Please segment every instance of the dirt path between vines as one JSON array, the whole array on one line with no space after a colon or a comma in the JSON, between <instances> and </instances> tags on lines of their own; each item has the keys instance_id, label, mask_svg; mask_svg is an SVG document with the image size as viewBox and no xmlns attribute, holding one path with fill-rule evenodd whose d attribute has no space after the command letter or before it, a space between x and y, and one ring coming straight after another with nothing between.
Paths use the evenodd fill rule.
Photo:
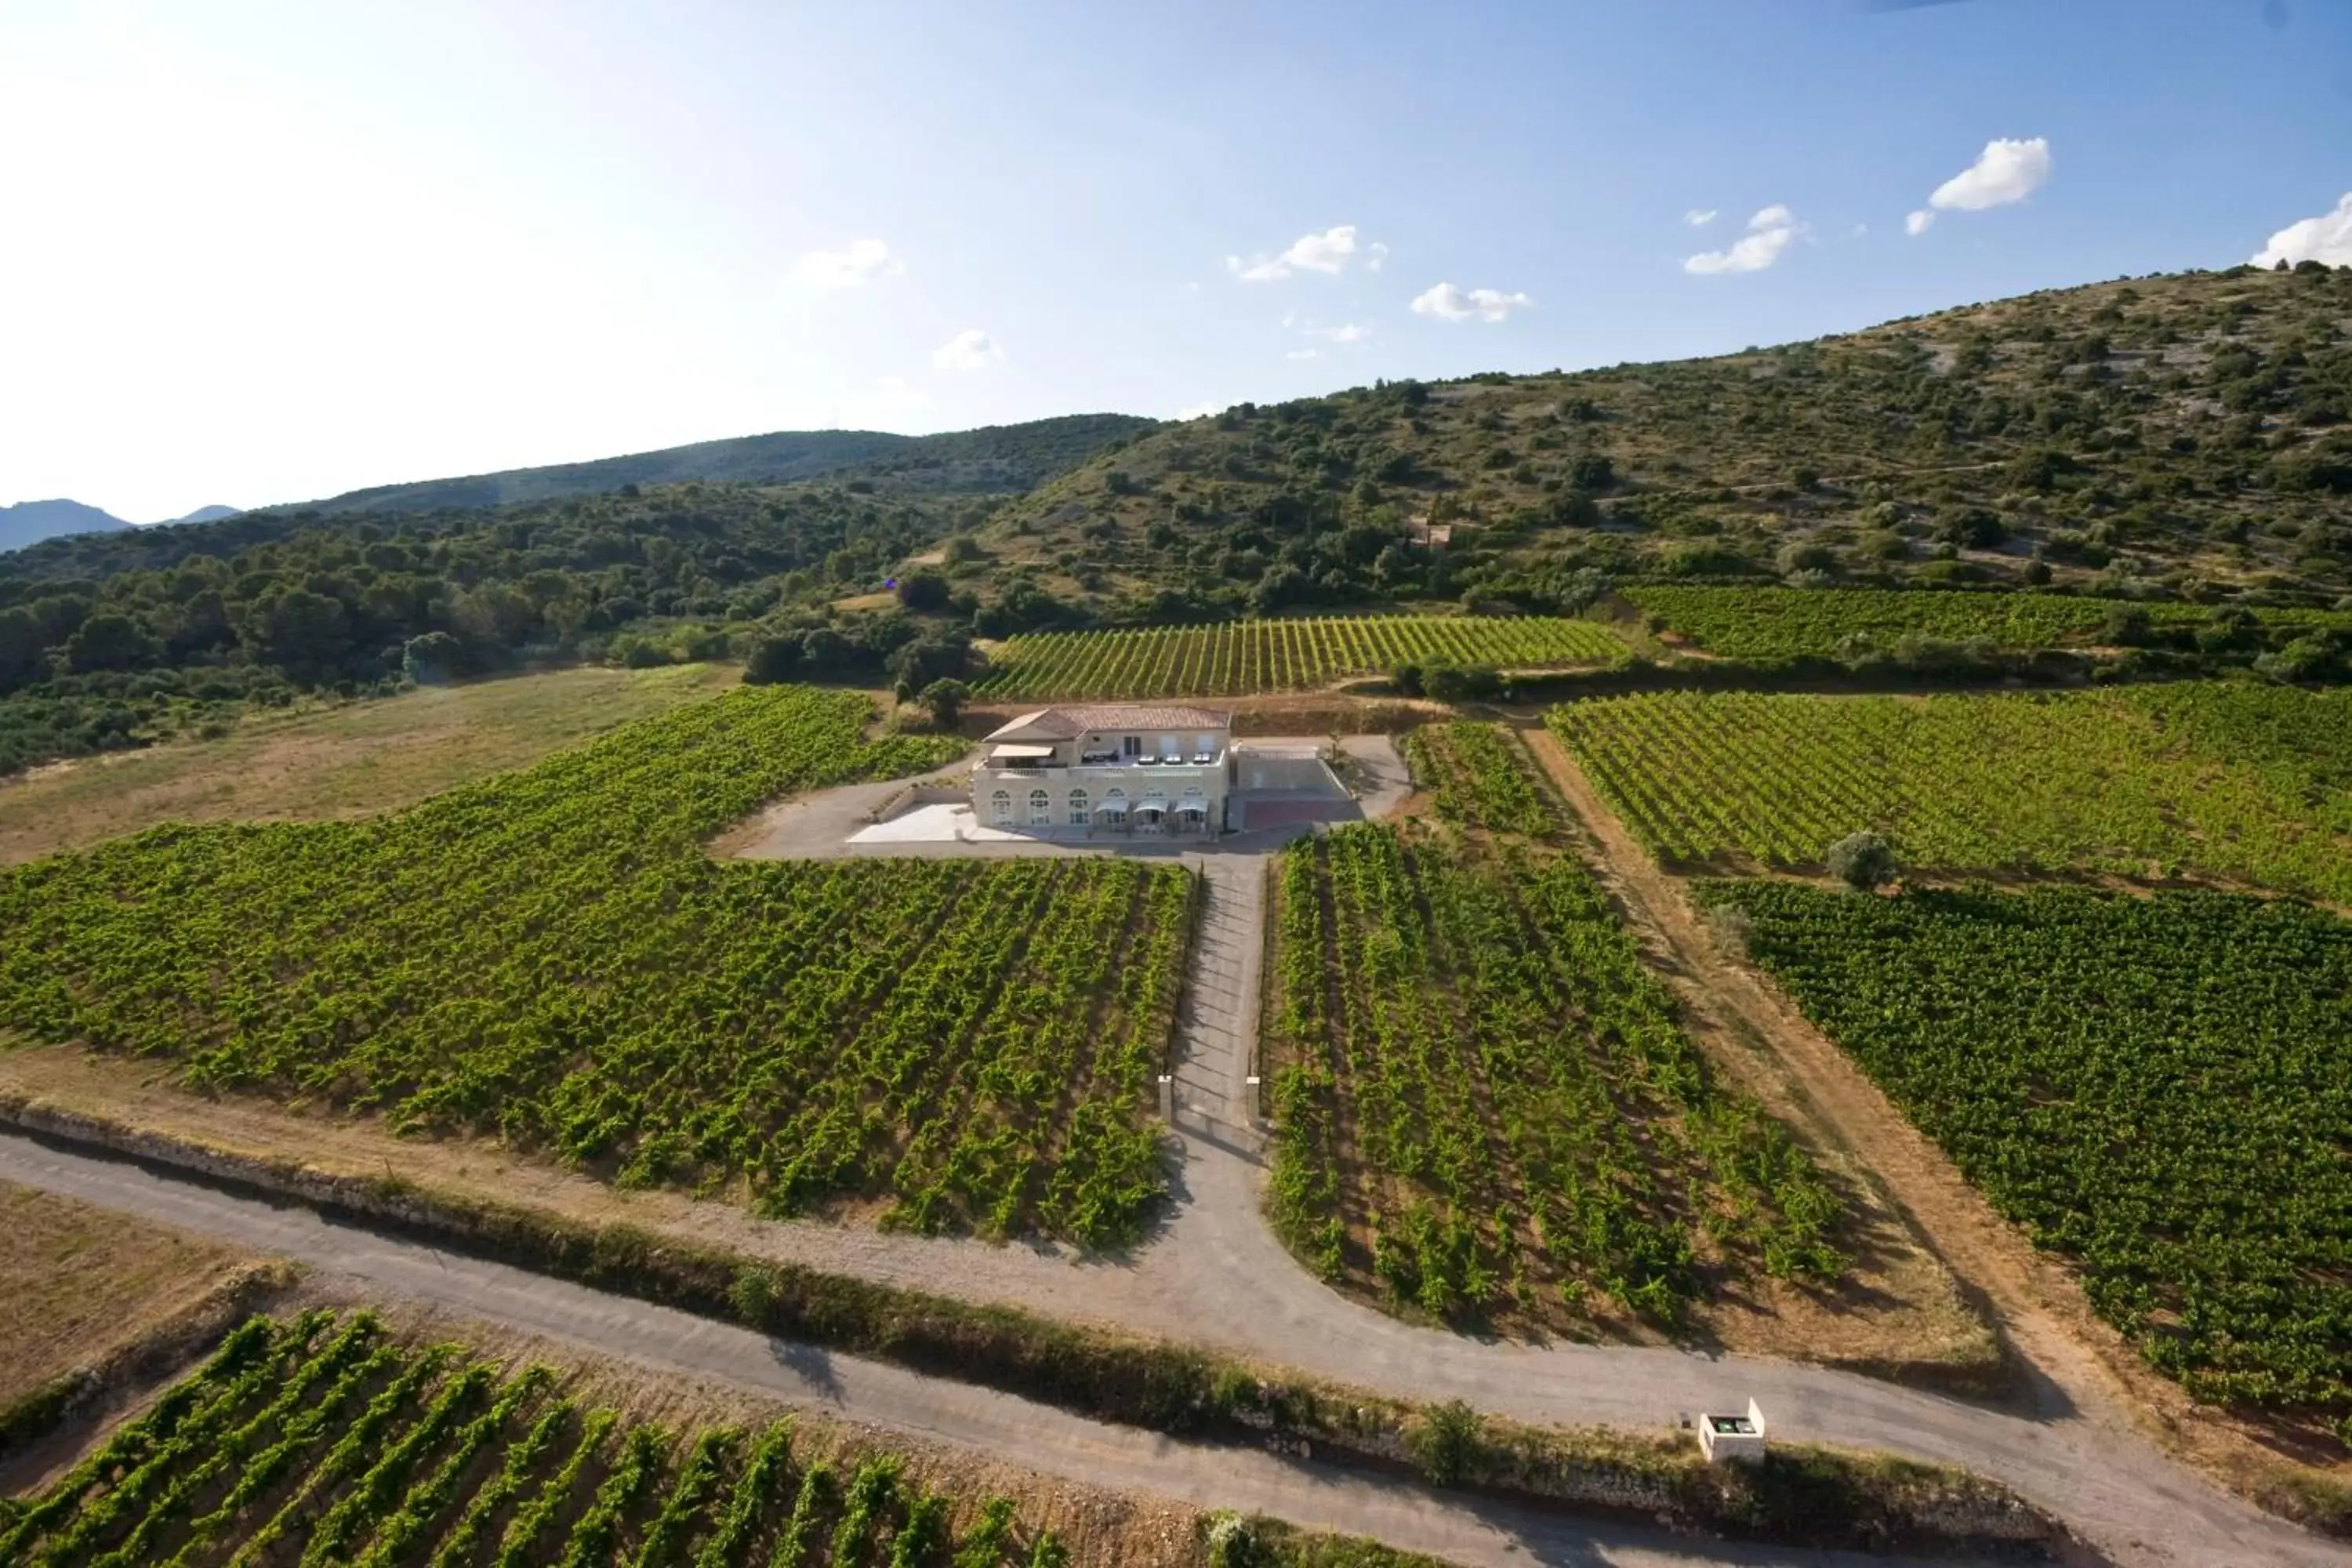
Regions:
<instances>
[{"instance_id":1,"label":"dirt path between vines","mask_svg":"<svg viewBox=\"0 0 2352 1568\"><path fill-rule=\"evenodd\" d=\"M1725 953L1676 879L1659 870L1556 736L1538 724L1520 732L1584 825L1597 851L1600 874L1688 1009L1691 1023L1776 1110L1822 1147L1873 1173L1889 1202L1990 1320L2024 1372L2023 1398L2039 1417L2073 1417L2119 1431L2144 1431L2165 1448L2253 1495L2277 1487L2283 1458L2230 1418L2193 1405L2178 1386L2148 1369L2130 1345L2093 1313L2078 1282L2063 1265L2036 1252L1872 1081L1767 978Z\"/></svg>"}]
</instances>

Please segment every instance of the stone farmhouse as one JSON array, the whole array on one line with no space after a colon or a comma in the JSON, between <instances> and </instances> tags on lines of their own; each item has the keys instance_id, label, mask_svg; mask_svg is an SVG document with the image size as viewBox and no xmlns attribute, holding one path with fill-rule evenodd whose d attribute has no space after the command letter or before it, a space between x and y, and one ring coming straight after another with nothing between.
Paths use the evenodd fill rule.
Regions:
<instances>
[{"instance_id":1,"label":"stone farmhouse","mask_svg":"<svg viewBox=\"0 0 2352 1568\"><path fill-rule=\"evenodd\" d=\"M972 809L976 821L987 826L1015 829L1110 829L1146 834L1215 835L1225 830L1234 774L1230 712L1188 706L1108 705L1046 708L1017 716L985 738L986 751L971 773Z\"/></svg>"}]
</instances>

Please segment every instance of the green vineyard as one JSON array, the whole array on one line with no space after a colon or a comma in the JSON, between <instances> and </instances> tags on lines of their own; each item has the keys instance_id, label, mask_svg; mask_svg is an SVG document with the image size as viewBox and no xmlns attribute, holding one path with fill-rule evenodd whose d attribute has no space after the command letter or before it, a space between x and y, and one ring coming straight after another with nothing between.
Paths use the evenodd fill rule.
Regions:
<instances>
[{"instance_id":1,"label":"green vineyard","mask_svg":"<svg viewBox=\"0 0 2352 1568\"><path fill-rule=\"evenodd\" d=\"M383 1114L404 1131L472 1130L557 1154L626 1184L670 1184L743 1197L784 1214L843 1195L894 1199L887 1221L924 1229L1045 1230L1097 1245L1131 1237L1163 1190L1150 1086L1164 1061L1191 921L1191 880L1180 868L1108 859L717 863L701 843L776 795L936 765L961 749L952 739L863 740L866 700L793 688L749 689L618 730L599 742L385 817L355 823L165 828L0 875L0 1023L34 1037L181 1062L193 1086L320 1100Z\"/></svg>"},{"instance_id":2,"label":"green vineyard","mask_svg":"<svg viewBox=\"0 0 2352 1568\"><path fill-rule=\"evenodd\" d=\"M1024 1529L1012 1499L971 1500L931 1491L908 1476L904 1458L880 1451L804 1452L791 1421L677 1433L578 1397L545 1365L509 1370L453 1344L404 1345L370 1315L315 1311L290 1321L248 1319L206 1363L44 1491L0 1516L0 1561L38 1568L353 1563L364 1568L631 1564L635 1568L1061 1568L1069 1554L1050 1532Z\"/></svg>"},{"instance_id":3,"label":"green vineyard","mask_svg":"<svg viewBox=\"0 0 2352 1568\"><path fill-rule=\"evenodd\" d=\"M1624 643L1597 623L1547 617L1368 616L1251 621L1202 626L1034 634L1013 637L992 658L995 672L976 688L977 696L991 700L1233 697L1316 689L1345 677L1385 673L1403 664L1445 664L1524 669L1615 663L1628 656Z\"/></svg>"},{"instance_id":4,"label":"green vineyard","mask_svg":"<svg viewBox=\"0 0 2352 1568\"><path fill-rule=\"evenodd\" d=\"M2352 1142L2352 923L2294 903L2194 891L2143 899L2079 890L1916 892L1895 898L1843 896L1783 881L1704 884L1698 896L1747 911L1750 951L1980 1189L2039 1243L2079 1263L2093 1306L2200 1398L2352 1416L2352 1174L2343 1152Z\"/></svg>"},{"instance_id":5,"label":"green vineyard","mask_svg":"<svg viewBox=\"0 0 2352 1568\"><path fill-rule=\"evenodd\" d=\"M1714 1077L1590 873L1564 844L1561 808L1539 793L1525 762L1494 727L1460 723L1417 731L1408 747L1414 771L1451 825L1359 825L1293 845L1276 862L1277 930L1268 1019L1278 1136L1268 1214L1288 1246L1327 1279L1359 1275L1437 1315L1514 1309L1545 1318L1586 1318L1609 1303L1665 1323L1678 1320L1709 1268L1834 1279L1845 1268L1831 1239L1841 1212L1835 1196L1780 1126Z\"/></svg>"},{"instance_id":6,"label":"green vineyard","mask_svg":"<svg viewBox=\"0 0 2352 1568\"><path fill-rule=\"evenodd\" d=\"M2016 592L1972 593L1854 588L1822 589L1641 585L1622 590L1625 600L1712 655L1762 662L1842 657L1857 637L1886 652L1906 637L1961 642L1986 637L2005 649L2028 650L2096 645L2117 612L2143 613L2154 627L2194 628L2212 624L2216 609L2195 604L2133 601ZM2263 608L2253 613L2259 624L2273 628L2352 630L2352 612Z\"/></svg>"},{"instance_id":7,"label":"green vineyard","mask_svg":"<svg viewBox=\"0 0 2352 1568\"><path fill-rule=\"evenodd\" d=\"M1838 837L1864 827L1887 833L1906 865L1940 869L2103 869L2139 875L2189 868L2352 903L2352 694L2231 683L2186 683L2096 693L1907 698L1668 693L1573 703L1554 709L1549 721L1624 821L1653 852L1671 861L1704 864L1731 856L1774 868L1812 868Z\"/></svg>"}]
</instances>

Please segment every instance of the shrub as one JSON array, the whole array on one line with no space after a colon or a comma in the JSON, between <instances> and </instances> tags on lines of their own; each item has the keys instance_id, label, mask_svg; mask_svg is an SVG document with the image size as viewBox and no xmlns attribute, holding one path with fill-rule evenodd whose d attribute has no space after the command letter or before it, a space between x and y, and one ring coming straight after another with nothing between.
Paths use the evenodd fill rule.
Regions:
<instances>
[{"instance_id":1,"label":"shrub","mask_svg":"<svg viewBox=\"0 0 2352 1568\"><path fill-rule=\"evenodd\" d=\"M2153 639L2153 626L2148 612L2143 607L2134 605L2119 605L2110 609L2105 618L2102 630L2103 639L2110 645L2123 647L2145 647Z\"/></svg>"},{"instance_id":2,"label":"shrub","mask_svg":"<svg viewBox=\"0 0 2352 1568\"><path fill-rule=\"evenodd\" d=\"M744 679L749 685L774 684L791 681L800 674L804 645L798 636L769 636L752 644L746 661Z\"/></svg>"},{"instance_id":3,"label":"shrub","mask_svg":"<svg viewBox=\"0 0 2352 1568\"><path fill-rule=\"evenodd\" d=\"M918 699L929 711L934 726L942 731L955 730L970 690L963 681L952 679L941 679L931 682L921 690Z\"/></svg>"},{"instance_id":4,"label":"shrub","mask_svg":"<svg viewBox=\"0 0 2352 1568\"><path fill-rule=\"evenodd\" d=\"M935 613L946 609L950 596L950 586L946 577L935 572L922 571L908 574L898 579L895 592L899 604L908 609L918 612Z\"/></svg>"},{"instance_id":5,"label":"shrub","mask_svg":"<svg viewBox=\"0 0 2352 1568\"><path fill-rule=\"evenodd\" d=\"M1503 684L1499 673L1493 667L1433 664L1422 670L1421 686L1426 696L1440 701L1455 702L1494 698L1503 690Z\"/></svg>"},{"instance_id":6,"label":"shrub","mask_svg":"<svg viewBox=\"0 0 2352 1568\"><path fill-rule=\"evenodd\" d=\"M1428 1409L1408 1436L1407 1442L1417 1469L1433 1486L1457 1487L1467 1478L1470 1467L1480 1447L1481 1421L1476 1410L1458 1399Z\"/></svg>"},{"instance_id":7,"label":"shrub","mask_svg":"<svg viewBox=\"0 0 2352 1568\"><path fill-rule=\"evenodd\" d=\"M1829 847L1824 858L1829 871L1857 891L1869 891L1894 880L1899 870L1890 843L1882 836L1871 831L1852 833Z\"/></svg>"}]
</instances>

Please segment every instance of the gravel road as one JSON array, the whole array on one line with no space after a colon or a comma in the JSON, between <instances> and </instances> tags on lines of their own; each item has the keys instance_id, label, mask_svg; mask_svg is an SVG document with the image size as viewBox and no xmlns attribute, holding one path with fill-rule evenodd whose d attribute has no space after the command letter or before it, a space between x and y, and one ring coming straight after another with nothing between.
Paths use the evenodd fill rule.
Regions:
<instances>
[{"instance_id":1,"label":"gravel road","mask_svg":"<svg viewBox=\"0 0 2352 1568\"><path fill-rule=\"evenodd\" d=\"M0 1133L0 1177L310 1264L329 1283L451 1310L649 1366L732 1384L786 1403L976 1449L1081 1484L1275 1516L1310 1527L1367 1535L1477 1568L1526 1568L1529 1564L1629 1568L1741 1563L1838 1568L1889 1563L1888 1558L1710 1543L1646 1527L1556 1516L1433 1491L1401 1479L1366 1476L1246 1449L1185 1442L1089 1420L1006 1394L801 1345L358 1227L328 1223L308 1207L244 1198L128 1163L65 1152L11 1133Z\"/></svg>"},{"instance_id":2,"label":"gravel road","mask_svg":"<svg viewBox=\"0 0 2352 1568\"><path fill-rule=\"evenodd\" d=\"M2352 1564L2352 1551L2264 1514L2165 1456L2136 1427L2122 1403L2064 1367L2037 1365L2032 1410L2000 1410L1818 1367L1682 1350L1482 1341L1405 1324L1332 1292L1301 1270L1273 1238L1258 1215L1264 1175L1250 1087L1264 932L1264 857L1228 850L1181 855L1207 878L1207 901L1178 1044L1176 1205L1159 1235L1129 1258L1074 1261L1055 1249L793 1225L761 1226L776 1255L898 1284L1174 1337L1405 1397L1466 1400L1481 1409L1538 1422L1660 1427L1688 1413L1759 1402L1780 1435L1960 1464L2002 1480L2054 1512L2113 1562L2153 1567ZM852 1415L1003 1452L1055 1475L1369 1533L1470 1563L1790 1562L1743 1548L1723 1559L1643 1536L1477 1509L1387 1481L1374 1484L1243 1453L1187 1446L1083 1421L997 1394L766 1342L670 1312L320 1222L305 1209L272 1207L0 1133L0 1176L300 1258L387 1289L646 1360L701 1356L691 1370L803 1399L834 1385Z\"/></svg>"}]
</instances>

